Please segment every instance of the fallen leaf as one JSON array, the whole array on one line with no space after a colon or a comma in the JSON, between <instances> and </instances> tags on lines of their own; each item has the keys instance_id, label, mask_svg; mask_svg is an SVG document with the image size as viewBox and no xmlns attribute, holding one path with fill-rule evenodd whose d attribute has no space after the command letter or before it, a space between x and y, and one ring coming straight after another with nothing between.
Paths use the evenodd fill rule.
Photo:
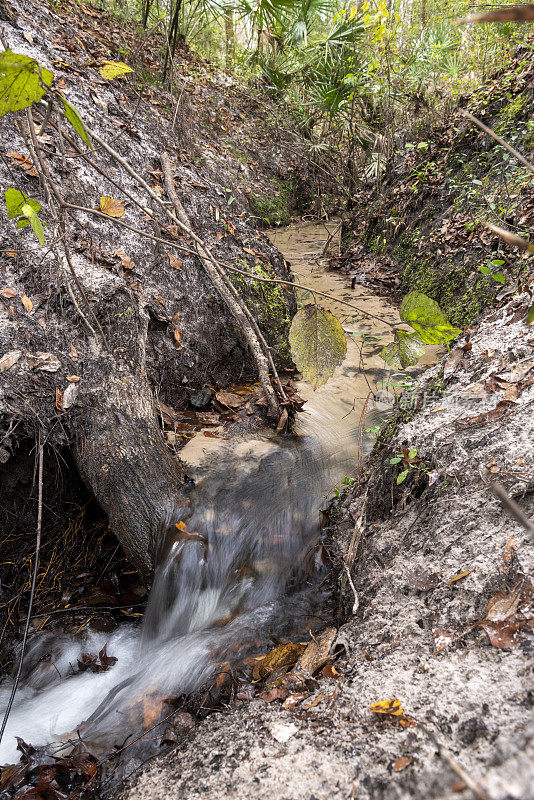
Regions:
<instances>
[{"instance_id":1,"label":"fallen leaf","mask_svg":"<svg viewBox=\"0 0 534 800\"><path fill-rule=\"evenodd\" d=\"M244 399L233 393L221 390L215 394L216 399L223 405L230 408L237 408L243 404L243 400Z\"/></svg>"},{"instance_id":2,"label":"fallen leaf","mask_svg":"<svg viewBox=\"0 0 534 800\"><path fill-rule=\"evenodd\" d=\"M308 696L308 692L299 692L290 695L283 701L282 706L291 710L296 707L301 700Z\"/></svg>"},{"instance_id":3,"label":"fallen leaf","mask_svg":"<svg viewBox=\"0 0 534 800\"><path fill-rule=\"evenodd\" d=\"M55 403L56 409L60 411L64 411L64 409L62 403L62 397L63 397L62 393L60 389L56 387L55 394L55 399L56 397Z\"/></svg>"},{"instance_id":4,"label":"fallen leaf","mask_svg":"<svg viewBox=\"0 0 534 800\"><path fill-rule=\"evenodd\" d=\"M288 689L281 687L274 687L264 691L257 696L268 704L276 700L285 700L288 696Z\"/></svg>"},{"instance_id":5,"label":"fallen leaf","mask_svg":"<svg viewBox=\"0 0 534 800\"><path fill-rule=\"evenodd\" d=\"M29 313L32 311L33 307L33 302L27 296L24 292L21 298L21 300L27 312Z\"/></svg>"},{"instance_id":6,"label":"fallen leaf","mask_svg":"<svg viewBox=\"0 0 534 800\"><path fill-rule=\"evenodd\" d=\"M399 716L404 714L400 701L395 698L372 703L369 707L373 713Z\"/></svg>"},{"instance_id":7,"label":"fallen leaf","mask_svg":"<svg viewBox=\"0 0 534 800\"><path fill-rule=\"evenodd\" d=\"M459 426L462 427L474 424L484 424L496 421L502 417L511 410L512 403L506 400L501 400L494 409L482 413L474 417L460 419L455 423Z\"/></svg>"},{"instance_id":8,"label":"fallen leaf","mask_svg":"<svg viewBox=\"0 0 534 800\"><path fill-rule=\"evenodd\" d=\"M301 708L304 710L310 710L318 705L324 698L324 693L320 693L319 695L312 699L301 704Z\"/></svg>"},{"instance_id":9,"label":"fallen leaf","mask_svg":"<svg viewBox=\"0 0 534 800\"><path fill-rule=\"evenodd\" d=\"M447 582L450 585L466 577L470 574L471 574L472 570L466 570L457 574L450 578Z\"/></svg>"},{"instance_id":10,"label":"fallen leaf","mask_svg":"<svg viewBox=\"0 0 534 800\"><path fill-rule=\"evenodd\" d=\"M520 591L510 593L505 590L500 590L497 594L492 597L488 603L486 610L486 615L485 619L491 622L501 622L514 615L518 608L520 600Z\"/></svg>"},{"instance_id":11,"label":"fallen leaf","mask_svg":"<svg viewBox=\"0 0 534 800\"><path fill-rule=\"evenodd\" d=\"M291 674L300 680L309 678L326 663L330 656L330 651L337 634L337 628L331 627L326 629L320 634L312 639L300 657L298 662Z\"/></svg>"},{"instance_id":12,"label":"fallen leaf","mask_svg":"<svg viewBox=\"0 0 534 800\"><path fill-rule=\"evenodd\" d=\"M76 383L80 381L80 377L76 375L72 375L70 376L66 376L66 380L69 382L74 383Z\"/></svg>"},{"instance_id":13,"label":"fallen leaf","mask_svg":"<svg viewBox=\"0 0 534 800\"><path fill-rule=\"evenodd\" d=\"M306 649L306 644L302 643L289 643L279 645L262 658L254 667L253 672L253 679L256 681L264 677L269 674L274 670L284 666L293 666L297 661L299 657Z\"/></svg>"},{"instance_id":14,"label":"fallen leaf","mask_svg":"<svg viewBox=\"0 0 534 800\"><path fill-rule=\"evenodd\" d=\"M169 263L170 261L170 266L174 268L174 269L181 270L182 268L182 262L180 259L169 253L168 252Z\"/></svg>"},{"instance_id":15,"label":"fallen leaf","mask_svg":"<svg viewBox=\"0 0 534 800\"><path fill-rule=\"evenodd\" d=\"M15 350L5 353L0 359L0 373L4 372L11 368L20 358L22 354L22 350Z\"/></svg>"},{"instance_id":16,"label":"fallen leaf","mask_svg":"<svg viewBox=\"0 0 534 800\"><path fill-rule=\"evenodd\" d=\"M79 390L79 386L75 383L69 383L63 393L62 401L61 405L63 410L66 411L75 403Z\"/></svg>"},{"instance_id":17,"label":"fallen leaf","mask_svg":"<svg viewBox=\"0 0 534 800\"><path fill-rule=\"evenodd\" d=\"M59 360L54 354L38 351L34 354L28 354L27 359L30 368L35 368L40 371L49 372L57 372L61 366L61 362Z\"/></svg>"},{"instance_id":18,"label":"fallen leaf","mask_svg":"<svg viewBox=\"0 0 534 800\"><path fill-rule=\"evenodd\" d=\"M519 631L524 623L523 621L507 621L493 622L484 620L477 623L488 635L491 645L500 649L510 650L514 649L519 645L520 641Z\"/></svg>"},{"instance_id":19,"label":"fallen leaf","mask_svg":"<svg viewBox=\"0 0 534 800\"><path fill-rule=\"evenodd\" d=\"M393 771L399 772L403 770L407 767L413 762L412 758L404 756L400 756L402 757L397 758L393 765Z\"/></svg>"},{"instance_id":20,"label":"fallen leaf","mask_svg":"<svg viewBox=\"0 0 534 800\"><path fill-rule=\"evenodd\" d=\"M294 361L304 378L316 389L327 382L333 374L335 369L345 358L347 346L345 336L340 321L329 311L318 307L312 304L308 304L299 310L293 318L289 333L289 340Z\"/></svg>"},{"instance_id":21,"label":"fallen leaf","mask_svg":"<svg viewBox=\"0 0 534 800\"><path fill-rule=\"evenodd\" d=\"M6 299L10 299L16 297L17 293L15 289L7 288L0 291L0 295Z\"/></svg>"},{"instance_id":22,"label":"fallen leaf","mask_svg":"<svg viewBox=\"0 0 534 800\"><path fill-rule=\"evenodd\" d=\"M111 217L119 218L123 216L125 211L125 202L121 200L117 200L107 196L102 196L100 199L100 210L105 214Z\"/></svg>"},{"instance_id":23,"label":"fallen leaf","mask_svg":"<svg viewBox=\"0 0 534 800\"><path fill-rule=\"evenodd\" d=\"M120 258L121 263L123 268L127 270L132 270L135 268L135 264L131 258L123 251L119 249L114 252L113 256ZM115 214L110 216L116 216Z\"/></svg>"},{"instance_id":24,"label":"fallen leaf","mask_svg":"<svg viewBox=\"0 0 534 800\"><path fill-rule=\"evenodd\" d=\"M78 353L76 349L73 344L71 344L70 349L70 357L73 361L77 361L78 359Z\"/></svg>"},{"instance_id":25,"label":"fallen leaf","mask_svg":"<svg viewBox=\"0 0 534 800\"><path fill-rule=\"evenodd\" d=\"M329 664L324 666L322 670L322 677L329 678L337 679L341 676L339 672L334 665Z\"/></svg>"}]
</instances>

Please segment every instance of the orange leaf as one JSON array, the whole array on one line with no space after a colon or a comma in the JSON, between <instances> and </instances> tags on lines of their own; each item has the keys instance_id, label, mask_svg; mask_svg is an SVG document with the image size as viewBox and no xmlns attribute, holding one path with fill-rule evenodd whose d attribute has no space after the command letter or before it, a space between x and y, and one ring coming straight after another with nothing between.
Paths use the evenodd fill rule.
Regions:
<instances>
[{"instance_id":1,"label":"orange leaf","mask_svg":"<svg viewBox=\"0 0 534 800\"><path fill-rule=\"evenodd\" d=\"M76 383L80 381L80 377L76 375L72 375L70 376L66 376L66 380L70 382L71 383Z\"/></svg>"},{"instance_id":2,"label":"orange leaf","mask_svg":"<svg viewBox=\"0 0 534 800\"><path fill-rule=\"evenodd\" d=\"M14 289L7 288L0 291L0 295L5 298L8 299L15 297L17 293Z\"/></svg>"},{"instance_id":3,"label":"orange leaf","mask_svg":"<svg viewBox=\"0 0 534 800\"><path fill-rule=\"evenodd\" d=\"M31 312L33 308L33 304L31 300L27 297L25 293L22 294L21 300L27 312L29 313Z\"/></svg>"},{"instance_id":4,"label":"orange leaf","mask_svg":"<svg viewBox=\"0 0 534 800\"><path fill-rule=\"evenodd\" d=\"M173 335L176 342L177 343L179 343L181 338L181 333L180 329L176 328Z\"/></svg>"},{"instance_id":5,"label":"orange leaf","mask_svg":"<svg viewBox=\"0 0 534 800\"><path fill-rule=\"evenodd\" d=\"M62 404L63 394L58 387L55 391L56 399L56 409L60 411L64 411Z\"/></svg>"},{"instance_id":6,"label":"orange leaf","mask_svg":"<svg viewBox=\"0 0 534 800\"><path fill-rule=\"evenodd\" d=\"M123 268L127 270L131 270L134 269L135 265L132 259L123 251L119 249L113 253L113 256L120 258L121 263Z\"/></svg>"},{"instance_id":7,"label":"orange leaf","mask_svg":"<svg viewBox=\"0 0 534 800\"><path fill-rule=\"evenodd\" d=\"M178 270L182 270L182 262L180 259L169 253L168 252L169 263L170 261L170 266Z\"/></svg>"},{"instance_id":8,"label":"orange leaf","mask_svg":"<svg viewBox=\"0 0 534 800\"><path fill-rule=\"evenodd\" d=\"M448 580L448 584L450 585L455 582L464 578L471 574L472 570L465 570L460 573L456 575L455 575Z\"/></svg>"},{"instance_id":9,"label":"orange leaf","mask_svg":"<svg viewBox=\"0 0 534 800\"><path fill-rule=\"evenodd\" d=\"M412 763L413 759L405 756L397 758L393 765L393 771L399 772L403 770Z\"/></svg>"},{"instance_id":10,"label":"orange leaf","mask_svg":"<svg viewBox=\"0 0 534 800\"><path fill-rule=\"evenodd\" d=\"M105 214L112 217L119 218L123 216L125 211L125 202L121 200L117 200L107 196L102 196L100 199L100 210Z\"/></svg>"}]
</instances>

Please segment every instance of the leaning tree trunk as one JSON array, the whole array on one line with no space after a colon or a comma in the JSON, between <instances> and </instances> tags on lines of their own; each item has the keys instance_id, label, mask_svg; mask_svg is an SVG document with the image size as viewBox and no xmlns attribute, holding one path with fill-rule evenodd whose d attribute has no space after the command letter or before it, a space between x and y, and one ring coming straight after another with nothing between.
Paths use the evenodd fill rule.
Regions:
<instances>
[{"instance_id":1,"label":"leaning tree trunk","mask_svg":"<svg viewBox=\"0 0 534 800\"><path fill-rule=\"evenodd\" d=\"M153 569L158 547L158 534L174 517L179 518L181 505L180 492L182 473L179 462L165 444L156 416L153 397L145 377L134 375L121 365L116 365L93 399L94 405L85 412L76 438L75 457L83 478L92 490L109 519L110 526L118 538L127 556L143 575L148 576Z\"/></svg>"}]
</instances>

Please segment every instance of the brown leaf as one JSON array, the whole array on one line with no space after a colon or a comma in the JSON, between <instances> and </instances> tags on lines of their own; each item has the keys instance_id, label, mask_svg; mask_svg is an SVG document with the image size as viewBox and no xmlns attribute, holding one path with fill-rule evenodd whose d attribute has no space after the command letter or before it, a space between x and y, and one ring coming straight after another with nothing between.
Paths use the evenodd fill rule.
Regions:
<instances>
[{"instance_id":1,"label":"brown leaf","mask_svg":"<svg viewBox=\"0 0 534 800\"><path fill-rule=\"evenodd\" d=\"M331 648L337 634L337 628L331 627L326 629L309 643L300 657L298 662L292 673L296 677L300 680L312 677L313 673L320 669L326 662L329 658Z\"/></svg>"},{"instance_id":2,"label":"brown leaf","mask_svg":"<svg viewBox=\"0 0 534 800\"><path fill-rule=\"evenodd\" d=\"M66 376L66 380L69 382L74 383L76 383L80 381L80 377L76 375L72 375L70 376Z\"/></svg>"},{"instance_id":3,"label":"brown leaf","mask_svg":"<svg viewBox=\"0 0 534 800\"><path fill-rule=\"evenodd\" d=\"M493 622L500 622L505 620L514 615L519 605L520 599L520 592L518 591L509 593L505 590L500 590L497 594L492 597L488 603L486 611L486 620Z\"/></svg>"},{"instance_id":4,"label":"brown leaf","mask_svg":"<svg viewBox=\"0 0 534 800\"><path fill-rule=\"evenodd\" d=\"M312 699L301 704L301 708L304 710L310 710L318 705L324 698L324 693L320 693L319 695Z\"/></svg>"},{"instance_id":5,"label":"brown leaf","mask_svg":"<svg viewBox=\"0 0 534 800\"><path fill-rule=\"evenodd\" d=\"M33 307L33 302L27 297L25 293L23 293L21 299L22 302L27 312L29 313L32 311Z\"/></svg>"},{"instance_id":6,"label":"brown leaf","mask_svg":"<svg viewBox=\"0 0 534 800\"><path fill-rule=\"evenodd\" d=\"M512 404L506 400L501 400L495 408L489 411L483 412L475 417L459 419L456 423L459 426L466 426L474 424L485 424L490 422L494 422L504 416L509 411Z\"/></svg>"},{"instance_id":7,"label":"brown leaf","mask_svg":"<svg viewBox=\"0 0 534 800\"><path fill-rule=\"evenodd\" d=\"M16 297L17 293L15 289L7 288L0 291L0 295L6 299L10 299L14 297Z\"/></svg>"},{"instance_id":8,"label":"brown leaf","mask_svg":"<svg viewBox=\"0 0 534 800\"><path fill-rule=\"evenodd\" d=\"M470 573L471 575L472 570L465 570L450 578L447 582L450 586L451 585L456 582L463 579L469 575Z\"/></svg>"},{"instance_id":9,"label":"brown leaf","mask_svg":"<svg viewBox=\"0 0 534 800\"><path fill-rule=\"evenodd\" d=\"M285 708L287 708L291 710L296 707L301 700L308 696L308 692L299 692L289 695L287 698L282 704Z\"/></svg>"},{"instance_id":10,"label":"brown leaf","mask_svg":"<svg viewBox=\"0 0 534 800\"><path fill-rule=\"evenodd\" d=\"M70 349L70 356L71 360L76 361L78 360L78 353L76 349L73 344L71 344Z\"/></svg>"},{"instance_id":11,"label":"brown leaf","mask_svg":"<svg viewBox=\"0 0 534 800\"><path fill-rule=\"evenodd\" d=\"M323 677L328 678L339 679L340 675L339 671L336 669L334 665L329 664L323 667L322 672Z\"/></svg>"},{"instance_id":12,"label":"brown leaf","mask_svg":"<svg viewBox=\"0 0 534 800\"><path fill-rule=\"evenodd\" d=\"M276 700L286 700L289 694L288 689L281 687L274 687L264 691L257 696L268 704Z\"/></svg>"},{"instance_id":13,"label":"brown leaf","mask_svg":"<svg viewBox=\"0 0 534 800\"><path fill-rule=\"evenodd\" d=\"M111 217L119 218L123 216L125 211L125 202L122 200L117 200L107 196L102 196L100 199L100 210L105 214Z\"/></svg>"},{"instance_id":14,"label":"brown leaf","mask_svg":"<svg viewBox=\"0 0 534 800\"><path fill-rule=\"evenodd\" d=\"M505 621L493 622L484 620L477 623L488 635L491 645L500 649L511 650L516 648L519 644L520 640L519 631L524 623L523 621Z\"/></svg>"},{"instance_id":15,"label":"brown leaf","mask_svg":"<svg viewBox=\"0 0 534 800\"><path fill-rule=\"evenodd\" d=\"M63 405L62 404L63 394L60 389L56 387L55 394L56 399L55 406L56 404L56 409L60 411L64 411Z\"/></svg>"},{"instance_id":16,"label":"brown leaf","mask_svg":"<svg viewBox=\"0 0 534 800\"><path fill-rule=\"evenodd\" d=\"M176 238L180 238L184 236L180 228L176 225L170 224L172 225L167 226L162 229L165 233L168 233L171 237Z\"/></svg>"},{"instance_id":17,"label":"brown leaf","mask_svg":"<svg viewBox=\"0 0 534 800\"><path fill-rule=\"evenodd\" d=\"M181 270L182 268L182 262L180 259L169 253L167 253L169 260L170 266L174 268L174 269Z\"/></svg>"},{"instance_id":18,"label":"brown leaf","mask_svg":"<svg viewBox=\"0 0 534 800\"><path fill-rule=\"evenodd\" d=\"M240 407L243 403L243 399L237 395L226 391L221 390L214 395L218 401L223 405L229 408L236 408Z\"/></svg>"},{"instance_id":19,"label":"brown leaf","mask_svg":"<svg viewBox=\"0 0 534 800\"><path fill-rule=\"evenodd\" d=\"M409 757L403 756L398 758L397 758L393 765L393 771L399 772L403 770L410 765L413 761L413 759Z\"/></svg>"},{"instance_id":20,"label":"brown leaf","mask_svg":"<svg viewBox=\"0 0 534 800\"><path fill-rule=\"evenodd\" d=\"M132 270L135 268L135 264L131 258L123 251L119 249L114 252L113 256L120 258L121 263L123 268L127 270Z\"/></svg>"}]
</instances>

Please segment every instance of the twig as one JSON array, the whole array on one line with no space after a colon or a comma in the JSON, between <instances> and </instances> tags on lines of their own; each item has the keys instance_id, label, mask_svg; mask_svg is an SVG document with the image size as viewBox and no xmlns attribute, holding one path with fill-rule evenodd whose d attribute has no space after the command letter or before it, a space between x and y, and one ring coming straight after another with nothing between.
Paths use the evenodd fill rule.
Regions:
<instances>
[{"instance_id":1,"label":"twig","mask_svg":"<svg viewBox=\"0 0 534 800\"><path fill-rule=\"evenodd\" d=\"M462 109L461 111L462 115L471 121L506 149L510 154L531 171L534 172L534 165L528 161L525 157L510 145L502 138L480 120L469 112Z\"/></svg>"},{"instance_id":2,"label":"twig","mask_svg":"<svg viewBox=\"0 0 534 800\"><path fill-rule=\"evenodd\" d=\"M22 670L23 662L31 615L36 584L41 541L43 498L43 445L41 439L41 433L39 433L38 460L38 508L36 537L35 558L34 567L32 576L30 596L19 662L18 668L0 730L0 742L1 742L16 693Z\"/></svg>"},{"instance_id":3,"label":"twig","mask_svg":"<svg viewBox=\"0 0 534 800\"><path fill-rule=\"evenodd\" d=\"M490 482L489 487L495 497L499 500L509 513L517 522L523 526L534 542L534 524L524 513L520 507L508 494L500 482Z\"/></svg>"}]
</instances>

